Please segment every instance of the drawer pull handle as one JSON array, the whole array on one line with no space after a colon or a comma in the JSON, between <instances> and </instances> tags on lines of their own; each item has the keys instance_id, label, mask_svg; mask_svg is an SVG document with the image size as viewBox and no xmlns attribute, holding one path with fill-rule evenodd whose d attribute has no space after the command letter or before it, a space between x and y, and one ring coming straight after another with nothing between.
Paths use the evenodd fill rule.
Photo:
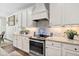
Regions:
<instances>
[{"instance_id":1,"label":"drawer pull handle","mask_svg":"<svg viewBox=\"0 0 79 59\"><path fill-rule=\"evenodd\" d=\"M77 50L76 47L75 50Z\"/></svg>"}]
</instances>

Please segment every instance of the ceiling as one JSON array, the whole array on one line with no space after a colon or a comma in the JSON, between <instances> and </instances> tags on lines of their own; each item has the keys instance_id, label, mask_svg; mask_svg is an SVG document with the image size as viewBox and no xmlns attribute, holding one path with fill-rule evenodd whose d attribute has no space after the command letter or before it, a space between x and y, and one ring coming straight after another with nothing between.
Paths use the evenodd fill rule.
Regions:
<instances>
[{"instance_id":1,"label":"ceiling","mask_svg":"<svg viewBox=\"0 0 79 59\"><path fill-rule=\"evenodd\" d=\"M12 14L12 13L24 8L30 7L31 6L35 4L33 3L0 3L0 17L4 17L9 15Z\"/></svg>"}]
</instances>

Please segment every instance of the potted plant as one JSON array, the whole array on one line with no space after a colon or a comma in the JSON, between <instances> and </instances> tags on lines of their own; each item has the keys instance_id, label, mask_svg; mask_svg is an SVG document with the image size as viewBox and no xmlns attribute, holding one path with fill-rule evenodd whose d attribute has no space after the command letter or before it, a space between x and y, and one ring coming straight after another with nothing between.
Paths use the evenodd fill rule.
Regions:
<instances>
[{"instance_id":1,"label":"potted plant","mask_svg":"<svg viewBox=\"0 0 79 59\"><path fill-rule=\"evenodd\" d=\"M28 34L29 32L29 30L24 27L23 26L20 32L22 34Z\"/></svg>"},{"instance_id":2,"label":"potted plant","mask_svg":"<svg viewBox=\"0 0 79 59\"><path fill-rule=\"evenodd\" d=\"M77 32L74 30L70 30L72 29L66 31L63 33L67 33L66 34L68 38L68 39L72 39L73 40L74 39L74 35L77 35Z\"/></svg>"},{"instance_id":3,"label":"potted plant","mask_svg":"<svg viewBox=\"0 0 79 59\"><path fill-rule=\"evenodd\" d=\"M29 32L30 31L26 29L25 31L24 29L25 34L28 34Z\"/></svg>"}]
</instances>

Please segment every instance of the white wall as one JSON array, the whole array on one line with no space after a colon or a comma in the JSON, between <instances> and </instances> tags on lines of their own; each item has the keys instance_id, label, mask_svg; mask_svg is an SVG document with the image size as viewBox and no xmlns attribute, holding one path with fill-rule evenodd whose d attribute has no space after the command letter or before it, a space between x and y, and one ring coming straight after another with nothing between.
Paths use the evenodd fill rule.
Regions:
<instances>
[{"instance_id":1,"label":"white wall","mask_svg":"<svg viewBox=\"0 0 79 59\"><path fill-rule=\"evenodd\" d=\"M4 18L0 18L0 33L4 31L6 31L6 19Z\"/></svg>"}]
</instances>

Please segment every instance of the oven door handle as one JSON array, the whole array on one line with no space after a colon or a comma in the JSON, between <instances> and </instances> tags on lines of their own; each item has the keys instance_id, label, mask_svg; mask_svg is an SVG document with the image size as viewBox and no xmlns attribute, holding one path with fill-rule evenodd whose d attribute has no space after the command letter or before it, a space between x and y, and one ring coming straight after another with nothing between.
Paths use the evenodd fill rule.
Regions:
<instances>
[{"instance_id":1,"label":"oven door handle","mask_svg":"<svg viewBox=\"0 0 79 59\"><path fill-rule=\"evenodd\" d=\"M32 41L40 43L44 43L44 41L34 40L29 40Z\"/></svg>"}]
</instances>

